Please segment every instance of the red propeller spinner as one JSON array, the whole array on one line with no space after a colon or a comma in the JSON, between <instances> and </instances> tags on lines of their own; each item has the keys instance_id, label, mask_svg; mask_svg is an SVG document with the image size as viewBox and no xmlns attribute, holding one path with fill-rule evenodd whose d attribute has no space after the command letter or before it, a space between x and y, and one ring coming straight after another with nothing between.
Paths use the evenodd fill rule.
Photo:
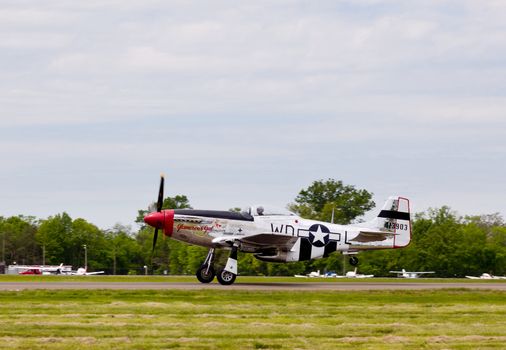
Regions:
<instances>
[{"instance_id":1,"label":"red propeller spinner","mask_svg":"<svg viewBox=\"0 0 506 350\"><path fill-rule=\"evenodd\" d=\"M156 212L152 212L144 217L144 222L149 225L155 228L153 239L153 243L152 252L154 252L158 235L158 230L161 229L164 231L165 235L171 236L173 232L174 214L174 210L166 210L162 211L164 191L164 177L165 176L161 175L160 185L159 190L157 203Z\"/></svg>"}]
</instances>

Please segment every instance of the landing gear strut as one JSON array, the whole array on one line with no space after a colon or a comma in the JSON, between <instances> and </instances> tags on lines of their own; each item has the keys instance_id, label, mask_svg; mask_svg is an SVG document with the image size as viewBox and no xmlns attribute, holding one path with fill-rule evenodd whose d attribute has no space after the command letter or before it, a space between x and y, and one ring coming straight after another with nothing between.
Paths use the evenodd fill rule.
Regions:
<instances>
[{"instance_id":1,"label":"landing gear strut","mask_svg":"<svg viewBox=\"0 0 506 350\"><path fill-rule=\"evenodd\" d=\"M358 265L359 261L357 257L355 256L351 256L349 259L349 263L353 266L354 266Z\"/></svg>"},{"instance_id":2,"label":"landing gear strut","mask_svg":"<svg viewBox=\"0 0 506 350\"><path fill-rule=\"evenodd\" d=\"M237 255L238 247L234 245L232 249L226 265L224 269L220 270L217 275L218 282L223 285L229 285L233 284L236 278L237 274Z\"/></svg>"},{"instance_id":3,"label":"landing gear strut","mask_svg":"<svg viewBox=\"0 0 506 350\"><path fill-rule=\"evenodd\" d=\"M214 254L215 248L211 248L209 251L207 256L204 262L197 271L196 274L197 279L202 283L211 283L215 276L215 272L213 266L214 258Z\"/></svg>"}]
</instances>

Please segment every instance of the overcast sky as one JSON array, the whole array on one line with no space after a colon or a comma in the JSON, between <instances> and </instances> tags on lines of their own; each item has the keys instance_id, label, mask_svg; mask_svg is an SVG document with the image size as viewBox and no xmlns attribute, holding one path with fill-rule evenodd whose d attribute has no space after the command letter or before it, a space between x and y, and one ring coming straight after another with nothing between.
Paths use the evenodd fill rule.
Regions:
<instances>
[{"instance_id":1,"label":"overcast sky","mask_svg":"<svg viewBox=\"0 0 506 350\"><path fill-rule=\"evenodd\" d=\"M186 194L194 208L221 209L263 203L284 206L314 180L332 178L371 191L378 206L392 193L410 197L415 211L447 205L463 215L499 212L506 217L506 1L153 1L1 1L0 6L0 216L23 214L43 218L66 211L74 218L82 217L104 229L117 223L132 224L138 211L156 199L160 172L167 174L166 195Z\"/></svg>"}]
</instances>

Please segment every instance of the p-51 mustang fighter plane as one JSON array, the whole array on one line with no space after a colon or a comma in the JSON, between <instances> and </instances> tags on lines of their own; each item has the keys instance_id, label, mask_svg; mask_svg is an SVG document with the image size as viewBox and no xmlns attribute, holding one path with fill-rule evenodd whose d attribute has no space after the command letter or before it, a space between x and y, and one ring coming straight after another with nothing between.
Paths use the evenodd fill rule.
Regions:
<instances>
[{"instance_id":1,"label":"p-51 mustang fighter plane","mask_svg":"<svg viewBox=\"0 0 506 350\"><path fill-rule=\"evenodd\" d=\"M337 251L350 256L351 265L358 265L358 259L355 255L362 250L402 248L410 244L411 236L410 206L408 198L398 197L390 197L376 218L369 222L350 225L341 225L305 219L285 210L278 210L261 206L252 206L241 212L209 210L179 209L162 210L164 186L164 177L162 176L160 184L156 211L144 216L144 222L155 228L153 240L153 251L157 242L158 231L162 230L165 235L184 242L210 248L207 257L196 273L197 279L203 283L210 283L216 276L220 284L229 285L234 282L238 273L237 264L237 251L254 254L257 259L272 262L293 262L327 257L331 253ZM230 254L225 267L215 272L214 265L215 251L218 248L230 249Z\"/></svg>"}]
</instances>

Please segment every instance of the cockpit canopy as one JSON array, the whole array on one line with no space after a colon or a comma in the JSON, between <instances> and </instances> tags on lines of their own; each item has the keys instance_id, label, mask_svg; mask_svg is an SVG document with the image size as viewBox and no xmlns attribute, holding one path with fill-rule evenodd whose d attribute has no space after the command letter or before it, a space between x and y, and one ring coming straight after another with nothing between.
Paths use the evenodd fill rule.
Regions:
<instances>
[{"instance_id":1,"label":"cockpit canopy","mask_svg":"<svg viewBox=\"0 0 506 350\"><path fill-rule=\"evenodd\" d=\"M255 205L244 209L242 211L250 215L255 216L295 216L297 215L293 213L286 209L267 205Z\"/></svg>"}]
</instances>

